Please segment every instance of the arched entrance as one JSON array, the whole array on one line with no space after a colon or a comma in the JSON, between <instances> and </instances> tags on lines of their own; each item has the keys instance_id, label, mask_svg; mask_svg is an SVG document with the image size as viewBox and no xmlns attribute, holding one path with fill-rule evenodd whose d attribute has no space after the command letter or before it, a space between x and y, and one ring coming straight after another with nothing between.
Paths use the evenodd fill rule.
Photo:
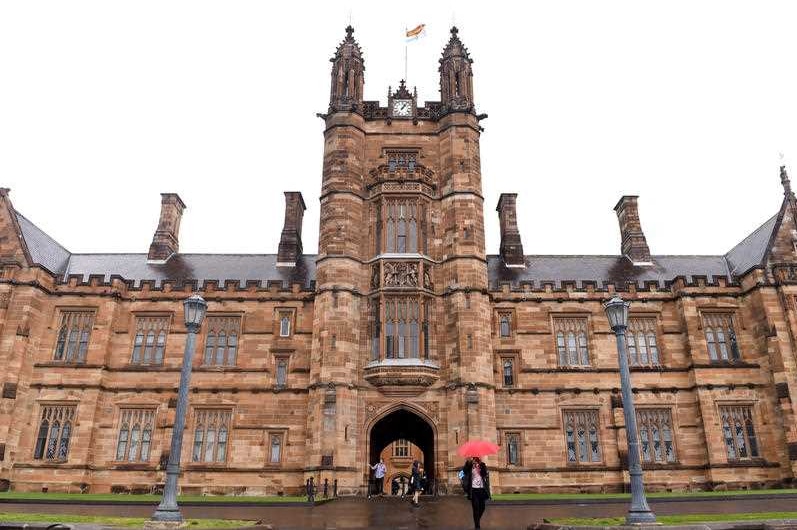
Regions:
<instances>
[{"instance_id":1,"label":"arched entrance","mask_svg":"<svg viewBox=\"0 0 797 530\"><path fill-rule=\"evenodd\" d=\"M406 409L398 409L388 414L379 420L371 427L369 439L369 464L372 465L379 461L380 455L387 446L399 440L407 440L419 448L423 455L423 464L427 479L427 491L433 491L435 468L435 446L434 431L431 425L420 416ZM402 466L407 465L405 473L409 476L409 465L412 459L404 459L399 456L395 462L386 462L388 466L396 469L390 475L403 471Z\"/></svg>"}]
</instances>

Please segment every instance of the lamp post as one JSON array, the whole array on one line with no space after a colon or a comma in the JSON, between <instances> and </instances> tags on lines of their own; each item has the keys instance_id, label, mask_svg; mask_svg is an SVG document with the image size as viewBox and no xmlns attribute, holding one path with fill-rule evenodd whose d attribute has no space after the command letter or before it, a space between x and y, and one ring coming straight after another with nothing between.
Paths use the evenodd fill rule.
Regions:
<instances>
[{"instance_id":1,"label":"lamp post","mask_svg":"<svg viewBox=\"0 0 797 530\"><path fill-rule=\"evenodd\" d=\"M184 301L185 324L188 332L187 336L181 372L175 416L169 458L166 470L167 474L162 501L158 506L152 516L152 521L169 525L182 523L183 519L177 503L177 484L180 471L181 452L185 420L188 404L188 392L192 369L192 364L195 348L196 338L207 309L207 304L201 296L194 294Z\"/></svg>"},{"instance_id":2,"label":"lamp post","mask_svg":"<svg viewBox=\"0 0 797 530\"><path fill-rule=\"evenodd\" d=\"M656 523L656 517L649 507L645 496L642 470L640 461L636 417L631 385L625 335L628 323L628 312L630 304L616 295L603 305L611 328L615 332L620 370L622 398L628 448L627 459L630 478L631 494L631 504L626 519L627 524Z\"/></svg>"}]
</instances>

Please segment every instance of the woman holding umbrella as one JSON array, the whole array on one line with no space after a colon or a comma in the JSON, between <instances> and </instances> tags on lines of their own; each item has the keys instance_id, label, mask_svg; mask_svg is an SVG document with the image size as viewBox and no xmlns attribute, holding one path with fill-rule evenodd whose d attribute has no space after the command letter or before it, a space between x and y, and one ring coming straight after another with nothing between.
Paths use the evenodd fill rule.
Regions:
<instances>
[{"instance_id":1,"label":"woman holding umbrella","mask_svg":"<svg viewBox=\"0 0 797 530\"><path fill-rule=\"evenodd\" d=\"M486 507L486 502L490 497L489 473L486 465L480 458L489 454L495 454L498 449L496 445L486 441L472 440L462 445L459 450L459 455L472 458L463 466L464 478L464 486L472 505L474 524L476 529L480 529L480 521Z\"/></svg>"}]
</instances>

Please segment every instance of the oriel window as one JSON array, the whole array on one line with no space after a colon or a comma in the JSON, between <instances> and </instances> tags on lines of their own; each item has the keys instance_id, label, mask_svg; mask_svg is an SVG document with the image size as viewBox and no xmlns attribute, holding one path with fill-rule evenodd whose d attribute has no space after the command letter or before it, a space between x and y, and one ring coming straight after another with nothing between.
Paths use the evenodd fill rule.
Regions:
<instances>
[{"instance_id":1,"label":"oriel window","mask_svg":"<svg viewBox=\"0 0 797 530\"><path fill-rule=\"evenodd\" d=\"M419 225L422 218L422 204L416 199L390 199L385 201L385 218L386 234L385 251L389 253L419 253L418 247L419 235Z\"/></svg>"},{"instance_id":2,"label":"oriel window","mask_svg":"<svg viewBox=\"0 0 797 530\"><path fill-rule=\"evenodd\" d=\"M86 359L89 342L93 323L94 315L94 311L62 311L54 356L54 360L70 363L84 363Z\"/></svg>"}]
</instances>

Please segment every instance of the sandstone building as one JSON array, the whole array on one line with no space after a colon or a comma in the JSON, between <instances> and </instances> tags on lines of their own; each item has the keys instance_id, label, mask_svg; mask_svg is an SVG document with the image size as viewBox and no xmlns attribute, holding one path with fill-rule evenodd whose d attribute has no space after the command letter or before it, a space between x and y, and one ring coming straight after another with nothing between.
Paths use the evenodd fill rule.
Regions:
<instances>
[{"instance_id":1,"label":"sandstone building","mask_svg":"<svg viewBox=\"0 0 797 530\"><path fill-rule=\"evenodd\" d=\"M621 253L609 256L546 256L525 254L516 220L516 195L503 194L497 206L501 230L500 254L486 254L479 145L483 115L476 113L471 56L454 28L440 60L440 101L421 103L403 82L389 93L387 105L363 100L364 59L350 27L332 59L330 101L325 122L318 255L305 254L302 244L303 197L287 191L284 224L277 255L214 255L179 253L179 226L186 206L175 193L162 194L162 212L148 254L79 254L66 250L13 207L7 188L0 191L0 382L0 480L18 490L149 491L163 482L185 336L181 301L196 291L210 303L198 341L183 450L182 492L273 494L298 492L307 478L338 480L340 493L364 493L370 464L396 439L416 445L439 492L457 485L457 446L472 437L497 441L501 451L488 459L496 491L621 490L628 479L623 464L626 449L615 342L600 304L617 292L632 303L628 346L647 484L653 489L769 485L792 481L797 457L797 433L791 389L797 393L797 253L797 201L781 168L784 198L777 213L723 256L659 256L650 253L640 222L637 197L624 195L615 207L621 231Z\"/></svg>"}]
</instances>

